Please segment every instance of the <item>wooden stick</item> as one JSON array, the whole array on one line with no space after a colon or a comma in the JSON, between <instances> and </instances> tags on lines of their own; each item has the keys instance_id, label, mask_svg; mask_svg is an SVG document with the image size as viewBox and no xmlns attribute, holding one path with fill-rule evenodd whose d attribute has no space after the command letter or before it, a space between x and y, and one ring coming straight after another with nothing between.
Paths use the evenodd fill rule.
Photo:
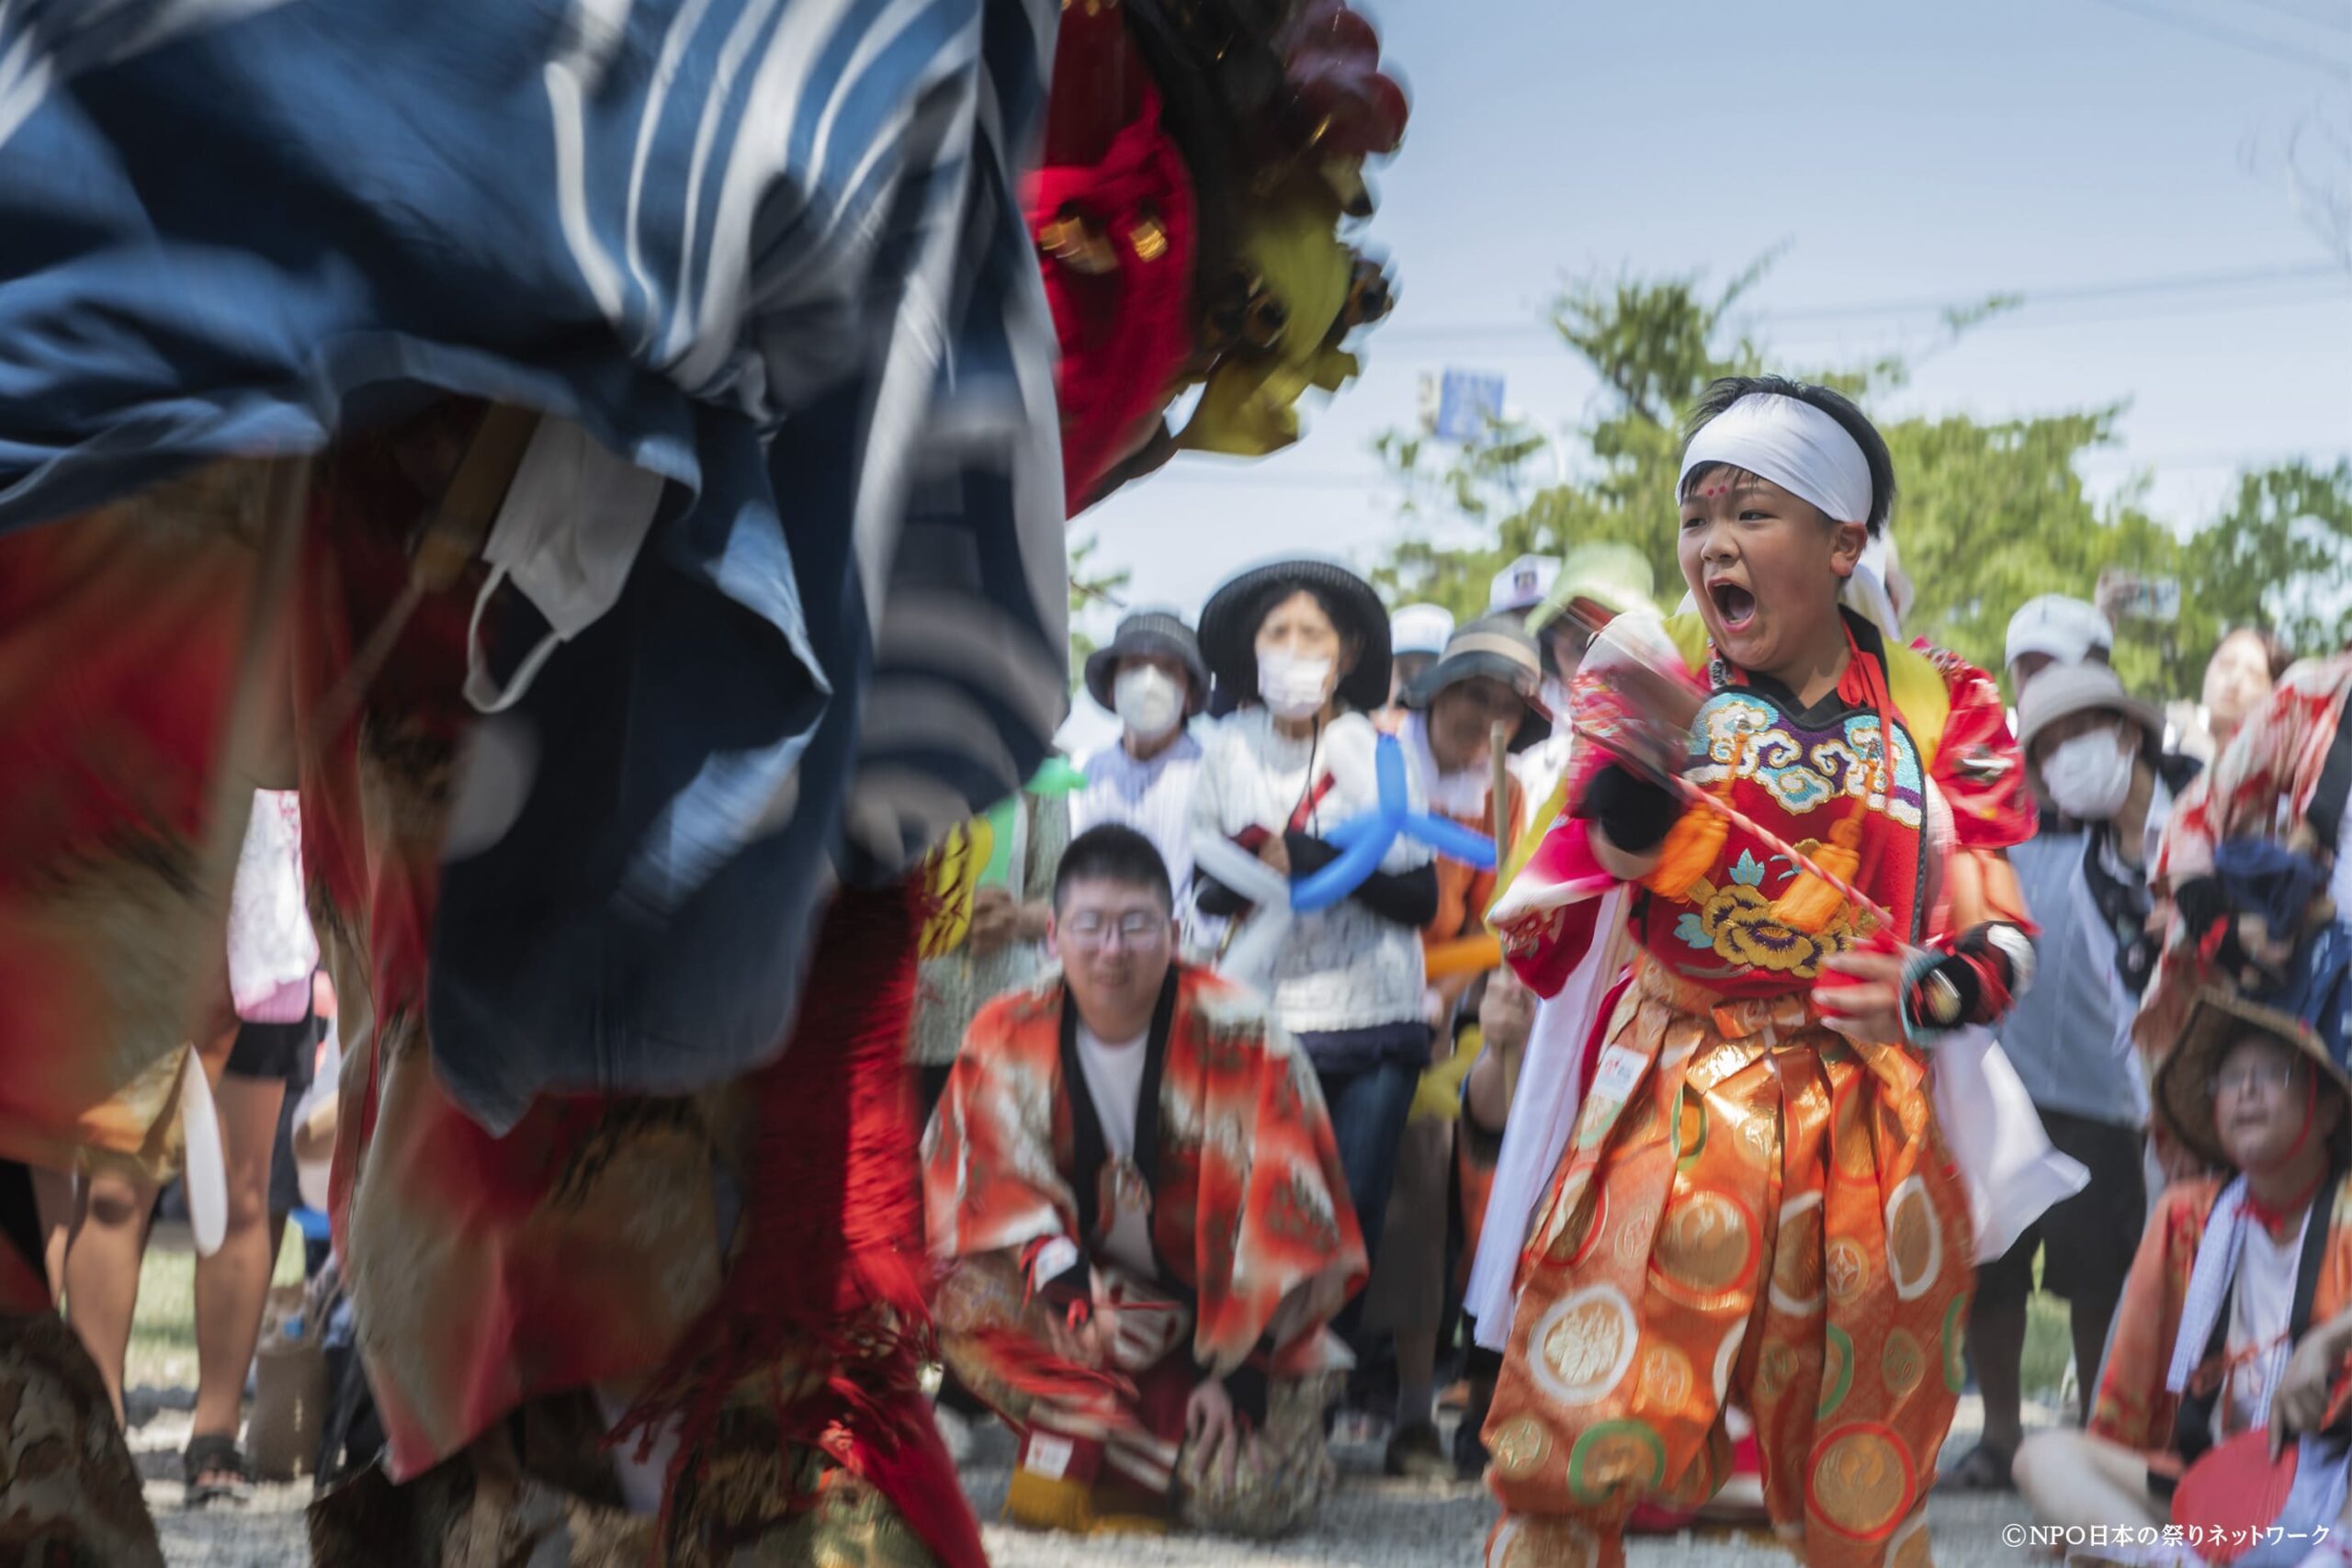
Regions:
<instances>
[{"instance_id":1,"label":"wooden stick","mask_svg":"<svg viewBox=\"0 0 2352 1568\"><path fill-rule=\"evenodd\" d=\"M1509 861L1513 826L1508 802L1508 747L1511 730L1504 721L1495 721L1490 730L1490 802L1497 869L1503 867Z\"/></svg>"}]
</instances>

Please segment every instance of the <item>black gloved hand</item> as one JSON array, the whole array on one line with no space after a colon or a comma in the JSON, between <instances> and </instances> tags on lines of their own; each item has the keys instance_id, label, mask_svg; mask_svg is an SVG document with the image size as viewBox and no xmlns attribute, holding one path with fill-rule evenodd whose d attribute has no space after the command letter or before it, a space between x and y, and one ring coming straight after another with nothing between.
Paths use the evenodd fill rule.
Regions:
<instances>
[{"instance_id":1,"label":"black gloved hand","mask_svg":"<svg viewBox=\"0 0 2352 1568\"><path fill-rule=\"evenodd\" d=\"M2192 941L2201 941L2216 921L2228 916L2233 912L2222 882L2218 876L2210 874L2181 883L2172 896Z\"/></svg>"},{"instance_id":2,"label":"black gloved hand","mask_svg":"<svg viewBox=\"0 0 2352 1568\"><path fill-rule=\"evenodd\" d=\"M1340 852L1324 840L1302 830L1292 829L1283 835L1293 879L1306 877L1322 869L1339 857Z\"/></svg>"},{"instance_id":3,"label":"black gloved hand","mask_svg":"<svg viewBox=\"0 0 2352 1568\"><path fill-rule=\"evenodd\" d=\"M1612 761L1599 771L1588 786L1577 815L1600 827L1615 849L1629 854L1644 853L1660 844L1680 814L1681 803L1671 790Z\"/></svg>"}]
</instances>

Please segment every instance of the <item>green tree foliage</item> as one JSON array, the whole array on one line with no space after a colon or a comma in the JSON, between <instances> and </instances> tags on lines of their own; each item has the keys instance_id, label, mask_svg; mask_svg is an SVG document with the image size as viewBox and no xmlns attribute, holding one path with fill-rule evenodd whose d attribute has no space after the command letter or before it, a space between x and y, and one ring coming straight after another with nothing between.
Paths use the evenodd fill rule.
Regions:
<instances>
[{"instance_id":1,"label":"green tree foliage","mask_svg":"<svg viewBox=\"0 0 2352 1568\"><path fill-rule=\"evenodd\" d=\"M1131 580L1130 570L1100 570L1089 564L1099 546L1099 537L1091 536L1069 544L1068 560L1069 626L1069 677L1073 694L1081 682L1084 661L1099 646L1083 627L1091 614L1098 618L1105 607L1115 613L1123 607L1123 592Z\"/></svg>"},{"instance_id":2,"label":"green tree foliage","mask_svg":"<svg viewBox=\"0 0 2352 1568\"><path fill-rule=\"evenodd\" d=\"M2194 696L2211 649L2229 626L2259 621L2276 625L2303 652L2340 647L2352 624L2345 586L2352 562L2352 463L2324 471L2295 464L2245 475L2235 505L2191 534L2146 514L2133 494L2098 503L2084 490L2075 459L2115 440L2122 404L1993 423L1955 416L1882 422L1901 488L1893 529L1917 597L1905 629L1997 670L2006 622L2024 600L2047 592L2093 597L2103 571L2181 580L2183 613L2173 625L2125 623L2116 661L2129 683L2154 697ZM1392 431L1374 444L1399 483L1408 531L1374 575L1392 604L1428 599L1465 616L1481 611L1491 575L1521 553L1557 555L1584 541L1628 542L1648 556L1668 604L1679 596L1674 483L1687 412L1714 378L1772 369L1836 387L1865 403L1905 384L1911 362L1898 355L1853 366L1787 366L1734 323L1737 304L1772 263L1769 255L1718 290L1694 276L1575 283L1549 311L1554 331L1601 383L1600 409L1559 448L1540 431L1503 423L1463 450ZM2018 299L1996 296L1944 316L1946 343Z\"/></svg>"}]
</instances>

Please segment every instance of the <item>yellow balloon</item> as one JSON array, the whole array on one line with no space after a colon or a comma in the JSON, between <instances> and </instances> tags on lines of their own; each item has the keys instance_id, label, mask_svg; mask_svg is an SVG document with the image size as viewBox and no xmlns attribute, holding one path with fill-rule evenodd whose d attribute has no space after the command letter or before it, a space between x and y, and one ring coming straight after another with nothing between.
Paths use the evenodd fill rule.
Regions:
<instances>
[{"instance_id":1,"label":"yellow balloon","mask_svg":"<svg viewBox=\"0 0 2352 1568\"><path fill-rule=\"evenodd\" d=\"M976 818L954 829L927 862L927 886L932 897L932 909L920 936L920 955L926 960L943 957L961 947L968 933L974 896L980 873L989 863L993 852L993 827L984 818Z\"/></svg>"}]
</instances>

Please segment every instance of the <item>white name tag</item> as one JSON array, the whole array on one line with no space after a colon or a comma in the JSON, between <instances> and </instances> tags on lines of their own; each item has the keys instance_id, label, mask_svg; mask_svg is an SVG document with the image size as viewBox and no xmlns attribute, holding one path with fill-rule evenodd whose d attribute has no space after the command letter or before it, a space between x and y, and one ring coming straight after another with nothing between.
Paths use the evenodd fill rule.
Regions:
<instances>
[{"instance_id":1,"label":"white name tag","mask_svg":"<svg viewBox=\"0 0 2352 1568\"><path fill-rule=\"evenodd\" d=\"M1048 1480L1062 1480L1066 1475L1074 1454L1074 1445L1070 1440L1038 1430L1031 1435L1022 1468Z\"/></svg>"},{"instance_id":2,"label":"white name tag","mask_svg":"<svg viewBox=\"0 0 2352 1568\"><path fill-rule=\"evenodd\" d=\"M1594 1096L1622 1101L1627 1099L1640 1077L1647 1060L1643 1054L1621 1045L1612 1045L1604 1049L1598 1064L1591 1091Z\"/></svg>"}]
</instances>

